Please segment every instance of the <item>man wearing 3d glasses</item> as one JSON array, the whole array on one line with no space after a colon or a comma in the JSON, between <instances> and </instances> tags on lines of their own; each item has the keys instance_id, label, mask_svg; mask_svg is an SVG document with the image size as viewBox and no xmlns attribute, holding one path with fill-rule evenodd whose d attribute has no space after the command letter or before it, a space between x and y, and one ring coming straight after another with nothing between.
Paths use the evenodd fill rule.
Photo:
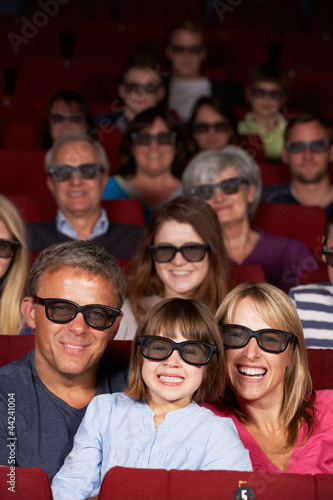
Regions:
<instances>
[{"instance_id":1,"label":"man wearing 3d glasses","mask_svg":"<svg viewBox=\"0 0 333 500\"><path fill-rule=\"evenodd\" d=\"M330 183L329 172L329 164L333 159L333 149L332 145L333 127L329 119L319 112L302 112L292 119L287 126L285 134L285 142L282 157L283 161L289 165L291 172L292 179L290 183L264 187L262 201L275 203L296 204L308 206L320 206L328 213L333 207L333 187Z\"/></svg>"},{"instance_id":2,"label":"man wearing 3d glasses","mask_svg":"<svg viewBox=\"0 0 333 500\"><path fill-rule=\"evenodd\" d=\"M39 255L32 266L28 282L28 296L22 300L21 311L28 325L35 330L35 349L19 360L0 368L0 465L11 465L25 467L42 467L51 479L62 465L73 444L74 435L84 415L88 404L94 395L123 391L126 383L126 367L105 352L109 340L113 339L118 329L122 316L121 309L125 294L125 284L123 276L115 258L104 249L84 241L75 241L50 246ZM11 428L8 424L9 398L15 398L15 423Z\"/></svg>"},{"instance_id":3,"label":"man wearing 3d glasses","mask_svg":"<svg viewBox=\"0 0 333 500\"><path fill-rule=\"evenodd\" d=\"M126 259L131 259L144 231L142 227L119 223L111 223L108 219L106 212L101 206L101 197L108 178L109 164L104 148L90 137L82 132L67 132L59 137L45 156L45 168L48 175L46 182L58 206L57 218L51 221L33 222L27 224L30 251L39 252L51 244L73 240L91 240L97 245L103 246L117 258Z\"/></svg>"}]
</instances>

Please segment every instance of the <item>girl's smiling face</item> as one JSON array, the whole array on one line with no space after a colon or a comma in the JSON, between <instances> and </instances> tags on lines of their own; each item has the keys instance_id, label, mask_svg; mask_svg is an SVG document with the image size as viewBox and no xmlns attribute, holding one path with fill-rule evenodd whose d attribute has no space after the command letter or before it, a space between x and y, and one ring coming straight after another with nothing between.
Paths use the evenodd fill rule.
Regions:
<instances>
[{"instance_id":1,"label":"girl's smiling face","mask_svg":"<svg viewBox=\"0 0 333 500\"><path fill-rule=\"evenodd\" d=\"M178 350L174 350L170 356L166 359L161 361L153 361L143 358L142 377L148 389L147 394L147 402L154 412L158 414L162 409L165 413L188 406L192 399L193 395L201 385L203 379L204 367L191 365L187 363L182 359ZM176 325L176 336L173 340L176 342L181 342L190 340L181 335Z\"/></svg>"}]
</instances>

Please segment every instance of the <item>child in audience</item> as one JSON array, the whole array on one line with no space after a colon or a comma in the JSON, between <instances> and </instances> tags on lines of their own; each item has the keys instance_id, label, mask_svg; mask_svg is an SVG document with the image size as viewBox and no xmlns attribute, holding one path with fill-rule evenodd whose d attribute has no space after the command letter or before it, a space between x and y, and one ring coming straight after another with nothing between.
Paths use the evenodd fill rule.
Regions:
<instances>
[{"instance_id":1,"label":"child in audience","mask_svg":"<svg viewBox=\"0 0 333 500\"><path fill-rule=\"evenodd\" d=\"M284 138L284 134L287 122L279 111L286 101L286 95L288 87L288 79L287 75L278 65L271 62L266 62L251 74L246 92L246 97L251 108L251 112L249 112L245 115L245 119L238 124L238 133L259 135L263 142L265 155L268 161L274 162L280 160L283 147Z\"/></svg>"},{"instance_id":2,"label":"child in audience","mask_svg":"<svg viewBox=\"0 0 333 500\"><path fill-rule=\"evenodd\" d=\"M55 500L88 498L98 494L103 477L110 468L116 466L143 468L206 470L214 469L239 470L252 470L248 452L242 445L232 421L215 417L210 411L199 406L198 402L205 400L214 401L223 391L225 378L221 339L217 324L212 314L205 305L197 301L177 298L171 298L156 304L146 315L140 325L132 345L128 385L125 393L97 396L91 402L75 437L73 450L52 482L53 495Z\"/></svg>"}]
</instances>

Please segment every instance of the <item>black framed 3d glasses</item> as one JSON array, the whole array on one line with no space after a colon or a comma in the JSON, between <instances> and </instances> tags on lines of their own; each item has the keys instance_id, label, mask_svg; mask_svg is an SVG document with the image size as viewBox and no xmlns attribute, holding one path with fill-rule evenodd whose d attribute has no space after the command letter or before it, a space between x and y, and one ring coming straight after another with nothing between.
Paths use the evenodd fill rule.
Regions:
<instances>
[{"instance_id":1,"label":"black framed 3d glasses","mask_svg":"<svg viewBox=\"0 0 333 500\"><path fill-rule=\"evenodd\" d=\"M328 266L333 267L333 249L326 250L324 249L323 248L322 253L324 256L325 254L325 259Z\"/></svg>"},{"instance_id":2,"label":"black framed 3d glasses","mask_svg":"<svg viewBox=\"0 0 333 500\"><path fill-rule=\"evenodd\" d=\"M191 193L194 197L203 201L206 201L214 197L216 189L220 189L223 193L227 195L236 194L239 190L242 184L248 184L247 180L241 177L237 177L233 178L227 179L215 184L204 184L191 189Z\"/></svg>"},{"instance_id":3,"label":"black framed 3d glasses","mask_svg":"<svg viewBox=\"0 0 333 500\"><path fill-rule=\"evenodd\" d=\"M6 239L0 239L0 258L9 258L14 257L17 250L21 245L20 242L12 240Z\"/></svg>"},{"instance_id":4,"label":"black framed 3d glasses","mask_svg":"<svg viewBox=\"0 0 333 500\"><path fill-rule=\"evenodd\" d=\"M75 167L65 164L54 165L47 170L49 174L55 182L63 182L68 180L72 178L74 172L78 172L80 177L86 179L92 179L96 177L99 172L103 172L105 167L100 163L86 163Z\"/></svg>"},{"instance_id":5,"label":"black framed 3d glasses","mask_svg":"<svg viewBox=\"0 0 333 500\"><path fill-rule=\"evenodd\" d=\"M319 140L308 141L310 142L298 141L290 141L285 144L285 147L289 153L294 154L300 153L305 151L306 147L309 147L311 152L316 153L322 153L327 151L329 147L330 143L330 139L317 139Z\"/></svg>"},{"instance_id":6,"label":"black framed 3d glasses","mask_svg":"<svg viewBox=\"0 0 333 500\"><path fill-rule=\"evenodd\" d=\"M162 361L170 357L174 350L178 350L183 361L191 365L200 366L207 365L210 361L213 354L218 352L217 346L205 342L189 340L190 341L176 342L166 337L156 336L139 336L137 339L137 344L140 345L142 355L147 359L154 361Z\"/></svg>"},{"instance_id":7,"label":"black framed 3d glasses","mask_svg":"<svg viewBox=\"0 0 333 500\"><path fill-rule=\"evenodd\" d=\"M84 120L83 116L79 115L73 115L67 116L57 113L51 113L50 115L50 119L53 124L62 124L66 121L70 122L72 124L82 124Z\"/></svg>"},{"instance_id":8,"label":"black framed 3d glasses","mask_svg":"<svg viewBox=\"0 0 333 500\"><path fill-rule=\"evenodd\" d=\"M36 303L44 306L46 317L53 322L63 324L72 321L78 313L82 313L84 320L90 327L101 330L110 328L113 324L116 318L121 315L121 310L107 306L98 304L92 304L81 306L74 302L66 299L50 298L43 299L37 296L32 296L33 301Z\"/></svg>"},{"instance_id":9,"label":"black framed 3d glasses","mask_svg":"<svg viewBox=\"0 0 333 500\"><path fill-rule=\"evenodd\" d=\"M263 88L257 87L252 87L250 90L251 96L255 98L269 97L272 99L277 100L281 100L285 93L285 91L281 90L267 90Z\"/></svg>"},{"instance_id":10,"label":"black framed 3d glasses","mask_svg":"<svg viewBox=\"0 0 333 500\"><path fill-rule=\"evenodd\" d=\"M267 328L254 331L247 327L233 324L219 324L220 329L224 346L228 348L241 348L247 345L252 337L256 338L259 347L263 350L270 353L282 353L287 348L289 341L292 341L296 338L294 334L280 330Z\"/></svg>"},{"instance_id":11,"label":"black framed 3d glasses","mask_svg":"<svg viewBox=\"0 0 333 500\"><path fill-rule=\"evenodd\" d=\"M201 52L203 48L202 45L190 46L183 46L179 45L173 44L171 46L171 51L175 54L181 54L185 52L189 52L190 54L199 55Z\"/></svg>"},{"instance_id":12,"label":"black framed 3d glasses","mask_svg":"<svg viewBox=\"0 0 333 500\"><path fill-rule=\"evenodd\" d=\"M161 84L160 82L142 84L134 82L125 82L124 85L125 88L127 93L138 93L142 92L149 93L149 94L154 93L157 91Z\"/></svg>"},{"instance_id":13,"label":"black framed 3d glasses","mask_svg":"<svg viewBox=\"0 0 333 500\"><path fill-rule=\"evenodd\" d=\"M197 122L193 124L193 132L197 134L201 134L208 133L211 129L215 131L217 133L226 133L230 131L230 123L227 121L221 121L213 123L201 122Z\"/></svg>"},{"instance_id":14,"label":"black framed 3d glasses","mask_svg":"<svg viewBox=\"0 0 333 500\"><path fill-rule=\"evenodd\" d=\"M157 144L162 145L171 145L175 143L176 136L176 132L161 132L157 134L150 134L147 132L138 132L136 133L132 133L131 136L134 144L140 146L147 146L151 144L154 138L156 140Z\"/></svg>"},{"instance_id":15,"label":"black framed 3d glasses","mask_svg":"<svg viewBox=\"0 0 333 500\"><path fill-rule=\"evenodd\" d=\"M180 252L183 258L189 262L199 262L203 260L206 254L210 249L208 244L194 244L189 243L179 247L173 245L167 244L158 244L149 246L149 250L152 257L153 261L160 263L165 263L169 262L173 260L177 252Z\"/></svg>"}]
</instances>

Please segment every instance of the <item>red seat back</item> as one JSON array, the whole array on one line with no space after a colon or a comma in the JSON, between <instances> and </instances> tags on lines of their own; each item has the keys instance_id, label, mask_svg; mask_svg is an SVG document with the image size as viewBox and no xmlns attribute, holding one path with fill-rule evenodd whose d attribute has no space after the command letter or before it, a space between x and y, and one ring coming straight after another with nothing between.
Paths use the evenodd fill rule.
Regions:
<instances>
[{"instance_id":1,"label":"red seat back","mask_svg":"<svg viewBox=\"0 0 333 500\"><path fill-rule=\"evenodd\" d=\"M1 500L11 500L14 498L18 500L52 500L53 498L49 479L45 471L40 468L11 467L0 467L0 496Z\"/></svg>"}]
</instances>

